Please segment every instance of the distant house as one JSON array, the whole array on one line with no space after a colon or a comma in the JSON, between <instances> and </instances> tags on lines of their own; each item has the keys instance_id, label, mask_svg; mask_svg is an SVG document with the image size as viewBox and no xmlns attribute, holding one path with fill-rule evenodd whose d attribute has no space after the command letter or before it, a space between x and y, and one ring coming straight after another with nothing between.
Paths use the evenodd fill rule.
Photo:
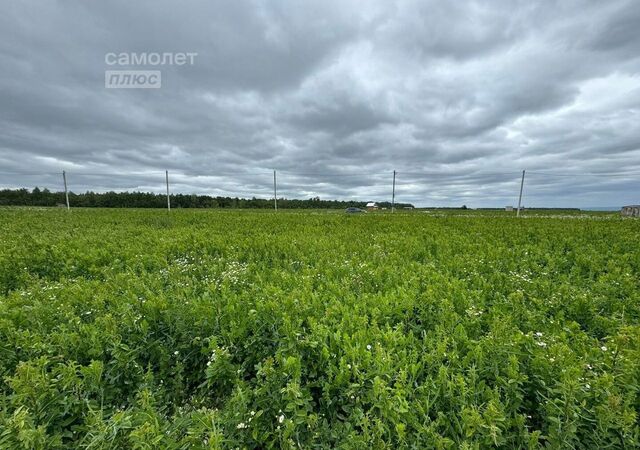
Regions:
<instances>
[{"instance_id":1,"label":"distant house","mask_svg":"<svg viewBox=\"0 0 640 450\"><path fill-rule=\"evenodd\" d=\"M514 209L513 206L505 206L505 211L512 212L513 212Z\"/></svg>"},{"instance_id":2,"label":"distant house","mask_svg":"<svg viewBox=\"0 0 640 450\"><path fill-rule=\"evenodd\" d=\"M367 210L369 211L373 211L378 209L378 205L374 202L368 202L366 205Z\"/></svg>"},{"instance_id":3,"label":"distant house","mask_svg":"<svg viewBox=\"0 0 640 450\"><path fill-rule=\"evenodd\" d=\"M630 205L626 206L623 206L621 210L621 214L622 216L631 217L640 217L640 205Z\"/></svg>"}]
</instances>

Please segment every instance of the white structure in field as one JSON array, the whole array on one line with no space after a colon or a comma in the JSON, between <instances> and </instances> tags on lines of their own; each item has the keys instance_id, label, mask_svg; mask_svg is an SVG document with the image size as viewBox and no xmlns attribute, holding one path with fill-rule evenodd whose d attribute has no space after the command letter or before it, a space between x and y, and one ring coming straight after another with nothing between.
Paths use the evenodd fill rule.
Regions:
<instances>
[{"instance_id":1,"label":"white structure in field","mask_svg":"<svg viewBox=\"0 0 640 450\"><path fill-rule=\"evenodd\" d=\"M374 202L368 202L366 205L367 210L371 211L376 210L378 209L378 205Z\"/></svg>"},{"instance_id":2,"label":"white structure in field","mask_svg":"<svg viewBox=\"0 0 640 450\"><path fill-rule=\"evenodd\" d=\"M623 216L632 217L640 217L640 205L630 205L622 207L621 211L621 215Z\"/></svg>"}]
</instances>

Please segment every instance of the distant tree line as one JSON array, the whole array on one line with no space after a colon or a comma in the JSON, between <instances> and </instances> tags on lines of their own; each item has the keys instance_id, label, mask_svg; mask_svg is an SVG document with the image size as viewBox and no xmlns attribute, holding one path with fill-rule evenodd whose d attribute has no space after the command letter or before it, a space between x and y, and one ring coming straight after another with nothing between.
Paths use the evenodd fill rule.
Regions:
<instances>
[{"instance_id":1,"label":"distant tree line","mask_svg":"<svg viewBox=\"0 0 640 450\"><path fill-rule=\"evenodd\" d=\"M75 207L135 208L166 208L166 195L140 192L109 192L99 193L89 192L77 194L72 192L69 193L70 206ZM247 199L241 198L188 194L172 194L170 198L172 208L243 208L266 209L274 207L273 199L263 199L255 198ZM0 206L50 206L65 205L65 199L64 192L54 192L36 187L32 190L24 189L8 189L0 190ZM278 198L278 208L289 209L338 209L350 207L365 208L366 202L330 200L322 200L318 197L305 200ZM391 208L391 202L376 203L382 208ZM396 203L396 208L413 207L407 203Z\"/></svg>"},{"instance_id":2,"label":"distant tree line","mask_svg":"<svg viewBox=\"0 0 640 450\"><path fill-rule=\"evenodd\" d=\"M581 208L567 207L526 207L522 206L521 209L524 210L530 210L543 211L547 210L562 211L581 211ZM502 211L506 208L498 208L483 207L474 209L481 210L497 210ZM513 207L514 212L518 207Z\"/></svg>"}]
</instances>

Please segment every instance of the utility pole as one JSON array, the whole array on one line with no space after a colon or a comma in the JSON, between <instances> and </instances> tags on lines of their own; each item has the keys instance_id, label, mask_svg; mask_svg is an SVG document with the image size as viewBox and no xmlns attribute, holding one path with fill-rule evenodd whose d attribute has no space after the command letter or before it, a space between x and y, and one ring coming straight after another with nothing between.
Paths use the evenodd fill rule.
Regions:
<instances>
[{"instance_id":1,"label":"utility pole","mask_svg":"<svg viewBox=\"0 0 640 450\"><path fill-rule=\"evenodd\" d=\"M396 176L396 172L394 169L393 174L393 178L392 197L392 213L394 213L395 209L395 188Z\"/></svg>"},{"instance_id":2,"label":"utility pole","mask_svg":"<svg viewBox=\"0 0 640 450\"><path fill-rule=\"evenodd\" d=\"M521 204L523 190L523 186L525 177L525 170L522 171L522 176L520 190L518 205L517 212L517 217L519 217L520 216Z\"/></svg>"},{"instance_id":3,"label":"utility pole","mask_svg":"<svg viewBox=\"0 0 640 450\"><path fill-rule=\"evenodd\" d=\"M168 170L165 171L166 179L166 184L167 202L167 211L169 212L171 208L170 200L169 181Z\"/></svg>"},{"instance_id":4,"label":"utility pole","mask_svg":"<svg viewBox=\"0 0 640 450\"><path fill-rule=\"evenodd\" d=\"M66 174L67 173L63 170L62 174L63 174L64 187L65 193L66 205L67 211L70 211L70 206L68 192Z\"/></svg>"},{"instance_id":5,"label":"utility pole","mask_svg":"<svg viewBox=\"0 0 640 450\"><path fill-rule=\"evenodd\" d=\"M274 192L274 210L277 211L277 187L276 170L274 170L273 173Z\"/></svg>"}]
</instances>

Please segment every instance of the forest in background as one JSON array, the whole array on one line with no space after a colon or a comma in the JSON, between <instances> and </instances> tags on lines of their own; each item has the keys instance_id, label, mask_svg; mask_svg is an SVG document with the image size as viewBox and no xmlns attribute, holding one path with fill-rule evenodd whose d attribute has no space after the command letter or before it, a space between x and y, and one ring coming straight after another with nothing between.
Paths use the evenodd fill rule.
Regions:
<instances>
[{"instance_id":1,"label":"forest in background","mask_svg":"<svg viewBox=\"0 0 640 450\"><path fill-rule=\"evenodd\" d=\"M89 191L84 193L77 193L69 192L69 200L72 207L142 208L164 208L167 204L166 194L159 194L144 192L108 192L98 193ZM227 197L190 194L170 194L171 208L235 208L268 209L274 207L273 199ZM65 206L65 199L64 192L54 192L36 187L32 190L24 189L6 189L0 190L0 206ZM350 207L366 207L366 201L322 200L318 197L307 199L294 199L278 198L278 208L287 209L340 209ZM382 208L391 208L391 202L377 202L378 206ZM396 208L413 207L410 203L395 203Z\"/></svg>"}]
</instances>

